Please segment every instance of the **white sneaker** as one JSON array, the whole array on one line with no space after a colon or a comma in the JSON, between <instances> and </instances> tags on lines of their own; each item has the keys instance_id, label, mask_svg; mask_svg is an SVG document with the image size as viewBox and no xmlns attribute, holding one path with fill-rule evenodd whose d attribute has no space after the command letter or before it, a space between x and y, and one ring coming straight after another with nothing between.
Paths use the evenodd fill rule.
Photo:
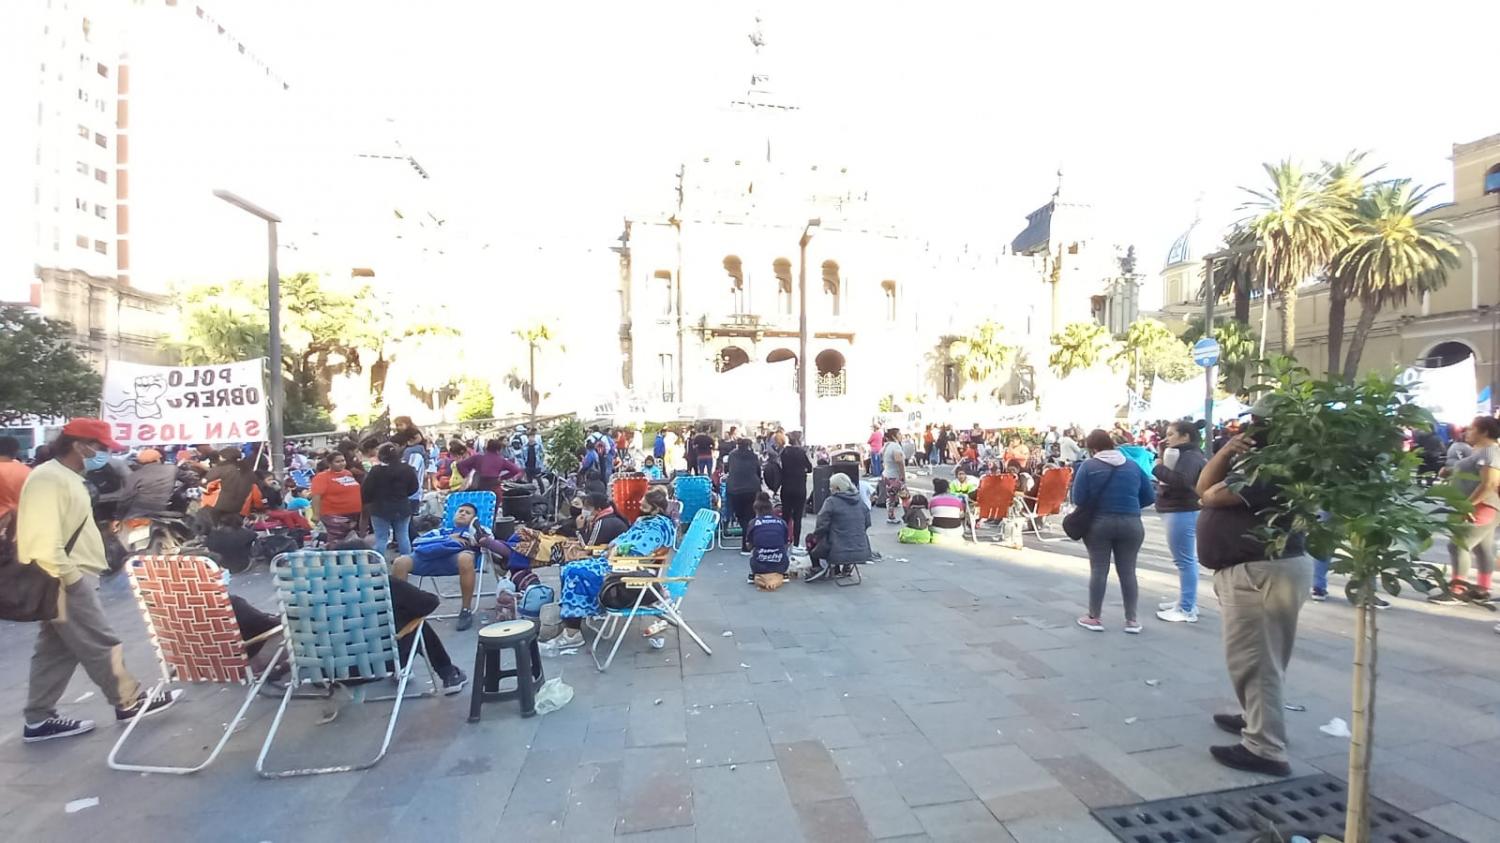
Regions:
<instances>
[{"instance_id":1,"label":"white sneaker","mask_svg":"<svg viewBox=\"0 0 1500 843\"><path fill-rule=\"evenodd\" d=\"M1179 608L1179 601L1175 600L1170 601L1166 601L1158 603L1158 610L1162 612Z\"/></svg>"},{"instance_id":2,"label":"white sneaker","mask_svg":"<svg viewBox=\"0 0 1500 843\"><path fill-rule=\"evenodd\" d=\"M1190 613L1182 611L1179 607L1174 606L1171 608L1162 610L1157 612L1157 617L1163 621L1175 623L1198 623L1198 615L1196 611Z\"/></svg>"}]
</instances>

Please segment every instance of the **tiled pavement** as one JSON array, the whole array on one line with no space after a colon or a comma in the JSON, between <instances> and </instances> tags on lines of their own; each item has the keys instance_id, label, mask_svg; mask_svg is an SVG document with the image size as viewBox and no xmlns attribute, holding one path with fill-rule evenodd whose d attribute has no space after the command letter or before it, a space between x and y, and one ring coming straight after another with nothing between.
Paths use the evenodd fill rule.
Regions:
<instances>
[{"instance_id":1,"label":"tiled pavement","mask_svg":"<svg viewBox=\"0 0 1500 843\"><path fill-rule=\"evenodd\" d=\"M110 772L103 763L118 728L110 721L86 738L22 746L16 716L0 738L0 834L10 840L134 839L264 841L331 839L588 840L966 840L1081 843L1111 839L1087 814L1094 807L1257 783L1257 778L1213 765L1205 746L1224 740L1207 716L1228 701L1212 595L1197 626L1169 626L1149 617L1142 637L1121 635L1118 592L1112 587L1102 636L1072 626L1084 596L1086 568L1074 543L1034 543L1022 552L975 546L902 547L883 523L871 530L885 559L867 570L862 587L793 583L770 595L745 586L742 558L721 550L708 557L686 603L687 616L715 650L711 657L669 632L667 649L651 650L634 634L610 672L597 674L586 653L546 659L546 670L575 687L575 699L557 713L523 720L511 705L492 704L479 725L465 723L467 697L408 701L388 757L370 772L274 782L257 780L251 766L275 705L263 699L213 768L189 778ZM1472 609L1440 610L1403 598L1382 617L1376 794L1470 841L1500 841L1500 660L1490 618ZM1343 771L1347 741L1319 733L1317 726L1347 713L1351 614L1338 600L1306 607L1288 695L1308 711L1290 714L1296 772ZM316 726L317 705L294 707L272 763L351 758L376 747L386 704L345 708L334 724ZM181 760L206 745L234 709L237 694L191 688L183 704L143 729L139 750ZM0 693L0 708L16 714L22 703L33 629L0 624L0 669L11 680ZM113 581L102 591L138 676L151 672L150 652L125 582ZM1149 514L1141 600L1148 605L1175 588L1157 520ZM109 712L81 671L65 696L67 714L104 720ZM475 633L454 633L449 620L438 627L462 666L471 664ZM234 590L268 606L269 578L262 572L234 578ZM65 814L67 801L98 796L99 806Z\"/></svg>"}]
</instances>

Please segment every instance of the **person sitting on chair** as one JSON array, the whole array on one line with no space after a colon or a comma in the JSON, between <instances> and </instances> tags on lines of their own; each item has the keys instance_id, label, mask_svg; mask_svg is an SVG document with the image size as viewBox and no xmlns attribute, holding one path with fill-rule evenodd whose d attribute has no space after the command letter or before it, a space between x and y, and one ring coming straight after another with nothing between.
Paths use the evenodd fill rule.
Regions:
<instances>
[{"instance_id":1,"label":"person sitting on chair","mask_svg":"<svg viewBox=\"0 0 1500 843\"><path fill-rule=\"evenodd\" d=\"M458 541L465 549L444 558L418 560L411 555L400 555L392 562L391 579L405 581L412 572L420 577L456 576L460 579L461 609L454 628L460 632L469 629L473 624L472 608L477 570L475 562L477 553L486 549L508 562L510 555L510 546L497 540L477 522L477 507L466 503L457 507L454 513L453 528L447 532L447 537Z\"/></svg>"},{"instance_id":2,"label":"person sitting on chair","mask_svg":"<svg viewBox=\"0 0 1500 843\"><path fill-rule=\"evenodd\" d=\"M961 533L968 516L965 499L952 493L949 482L943 478L934 478L933 483L934 494L928 503L931 516L931 530L934 542L941 536L955 532Z\"/></svg>"},{"instance_id":3,"label":"person sitting on chair","mask_svg":"<svg viewBox=\"0 0 1500 843\"><path fill-rule=\"evenodd\" d=\"M630 523L613 506L607 494L601 491L596 490L585 494L583 504L583 527L578 534L583 544L590 546L599 546L608 545L630 528Z\"/></svg>"},{"instance_id":4,"label":"person sitting on chair","mask_svg":"<svg viewBox=\"0 0 1500 843\"><path fill-rule=\"evenodd\" d=\"M599 598L606 576L612 571L615 561L623 557L649 557L661 550L672 546L676 531L671 520L665 513L667 506L666 491L660 488L653 488L647 491L641 503L641 515L630 528L611 542L606 554L568 563L561 569L561 601L560 612L564 630L551 646L560 649L581 646L584 642L581 630L584 619L601 614Z\"/></svg>"},{"instance_id":5,"label":"person sitting on chair","mask_svg":"<svg viewBox=\"0 0 1500 843\"><path fill-rule=\"evenodd\" d=\"M955 495L973 500L978 491L978 482L962 467L956 467L954 480L949 485L949 490Z\"/></svg>"},{"instance_id":6,"label":"person sitting on chair","mask_svg":"<svg viewBox=\"0 0 1500 843\"><path fill-rule=\"evenodd\" d=\"M842 569L850 565L868 562L872 557L867 531L871 523L870 510L850 479L845 474L835 474L829 479L829 493L818 513L814 534L816 541L809 554L813 566L805 580L810 581L824 577L832 567Z\"/></svg>"}]
</instances>

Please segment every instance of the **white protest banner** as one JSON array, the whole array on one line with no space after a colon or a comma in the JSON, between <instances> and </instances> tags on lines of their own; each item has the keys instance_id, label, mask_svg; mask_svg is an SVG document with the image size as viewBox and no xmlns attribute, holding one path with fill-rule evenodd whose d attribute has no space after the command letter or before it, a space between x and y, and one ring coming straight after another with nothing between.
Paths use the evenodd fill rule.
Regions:
<instances>
[{"instance_id":1,"label":"white protest banner","mask_svg":"<svg viewBox=\"0 0 1500 843\"><path fill-rule=\"evenodd\" d=\"M126 446L233 443L263 441L267 434L267 402L264 385L264 358L232 363L196 366L160 366L110 361L104 376L101 418L110 424L114 439Z\"/></svg>"}]
</instances>

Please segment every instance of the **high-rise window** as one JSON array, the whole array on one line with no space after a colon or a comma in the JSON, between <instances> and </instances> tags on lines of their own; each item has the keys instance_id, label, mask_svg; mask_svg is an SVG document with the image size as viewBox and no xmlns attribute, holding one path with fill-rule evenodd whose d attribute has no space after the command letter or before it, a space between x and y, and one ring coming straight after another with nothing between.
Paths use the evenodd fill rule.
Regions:
<instances>
[{"instance_id":1,"label":"high-rise window","mask_svg":"<svg viewBox=\"0 0 1500 843\"><path fill-rule=\"evenodd\" d=\"M100 254L108 254L108 249L106 241L96 240L94 242L94 250Z\"/></svg>"},{"instance_id":2,"label":"high-rise window","mask_svg":"<svg viewBox=\"0 0 1500 843\"><path fill-rule=\"evenodd\" d=\"M90 169L89 165L85 162L76 162L75 169L77 173L86 175L89 173Z\"/></svg>"},{"instance_id":3,"label":"high-rise window","mask_svg":"<svg viewBox=\"0 0 1500 843\"><path fill-rule=\"evenodd\" d=\"M107 137L102 133L95 132L94 135L94 140L97 146L103 148L107 148Z\"/></svg>"},{"instance_id":4,"label":"high-rise window","mask_svg":"<svg viewBox=\"0 0 1500 843\"><path fill-rule=\"evenodd\" d=\"M77 128L79 137L86 139L90 137L91 133L90 129L85 125L80 124Z\"/></svg>"},{"instance_id":5,"label":"high-rise window","mask_svg":"<svg viewBox=\"0 0 1500 843\"><path fill-rule=\"evenodd\" d=\"M94 175L95 180L101 183L108 183L108 175L106 171L102 169L95 168Z\"/></svg>"},{"instance_id":6,"label":"high-rise window","mask_svg":"<svg viewBox=\"0 0 1500 843\"><path fill-rule=\"evenodd\" d=\"M90 243L89 238L84 235L75 235L75 244L77 247L87 249Z\"/></svg>"},{"instance_id":7,"label":"high-rise window","mask_svg":"<svg viewBox=\"0 0 1500 843\"><path fill-rule=\"evenodd\" d=\"M108 214L106 206L99 204L95 204L94 209L95 216L101 219L107 219Z\"/></svg>"}]
</instances>

